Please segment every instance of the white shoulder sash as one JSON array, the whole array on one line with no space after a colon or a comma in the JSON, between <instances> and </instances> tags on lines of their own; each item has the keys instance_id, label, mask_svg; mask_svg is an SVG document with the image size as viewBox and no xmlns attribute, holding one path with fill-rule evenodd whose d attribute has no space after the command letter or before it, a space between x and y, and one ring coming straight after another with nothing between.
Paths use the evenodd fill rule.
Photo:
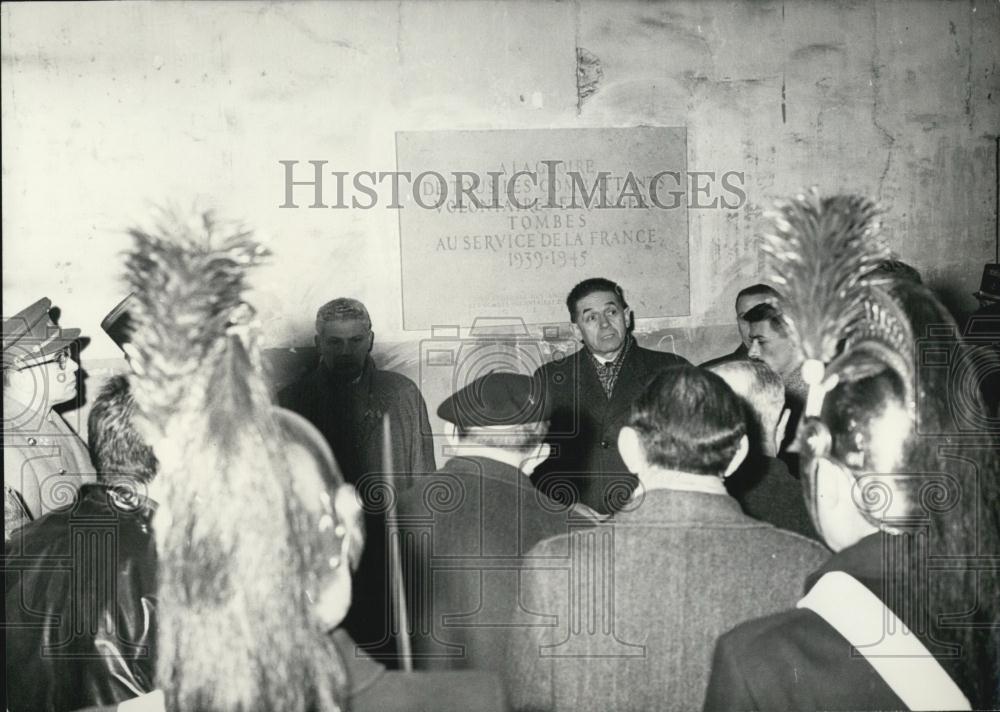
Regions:
<instances>
[{"instance_id":1,"label":"white shoulder sash","mask_svg":"<svg viewBox=\"0 0 1000 712\"><path fill-rule=\"evenodd\" d=\"M910 710L971 710L970 703L957 685L923 644L877 596L850 575L835 571L823 575L805 597L798 602L797 607L810 609L819 615L861 653L885 682Z\"/></svg>"},{"instance_id":2,"label":"white shoulder sash","mask_svg":"<svg viewBox=\"0 0 1000 712\"><path fill-rule=\"evenodd\" d=\"M155 690L150 692L120 703L117 707L117 712L165 712L165 696L162 690Z\"/></svg>"}]
</instances>

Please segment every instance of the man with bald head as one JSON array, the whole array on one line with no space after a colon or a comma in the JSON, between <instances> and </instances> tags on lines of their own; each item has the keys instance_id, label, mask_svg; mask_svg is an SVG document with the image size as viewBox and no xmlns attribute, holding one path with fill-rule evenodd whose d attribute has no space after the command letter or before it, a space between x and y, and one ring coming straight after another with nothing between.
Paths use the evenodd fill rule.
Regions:
<instances>
[{"instance_id":1,"label":"man with bald head","mask_svg":"<svg viewBox=\"0 0 1000 712\"><path fill-rule=\"evenodd\" d=\"M279 394L279 404L304 416L320 430L328 441L346 480L356 486L365 510L367 542L354 583L353 604L344 625L356 642L374 657L392 666L396 661L390 626L386 540L385 477L389 463L383 462L383 419L387 414L391 436L392 469L396 487L407 488L413 474L430 473L436 470L431 431L425 402L415 383L403 375L379 369L371 357L374 335L368 309L357 299L337 298L323 305L317 312L315 342L319 357L316 367Z\"/></svg>"},{"instance_id":2,"label":"man with bald head","mask_svg":"<svg viewBox=\"0 0 1000 712\"><path fill-rule=\"evenodd\" d=\"M745 412L750 443L749 455L739 469L725 481L727 490L740 504L746 514L784 529L795 532L819 541L819 536L809 518L800 482L777 456L785 435L790 412L785 406L785 389L781 378L762 360L735 360L717 364L708 369L720 376L740 399Z\"/></svg>"}]
</instances>

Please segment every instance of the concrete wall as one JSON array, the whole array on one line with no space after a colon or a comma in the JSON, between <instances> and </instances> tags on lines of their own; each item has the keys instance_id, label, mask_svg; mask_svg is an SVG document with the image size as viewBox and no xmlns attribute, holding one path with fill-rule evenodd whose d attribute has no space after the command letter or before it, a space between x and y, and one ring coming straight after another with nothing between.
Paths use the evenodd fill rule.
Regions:
<instances>
[{"instance_id":1,"label":"concrete wall","mask_svg":"<svg viewBox=\"0 0 1000 712\"><path fill-rule=\"evenodd\" d=\"M384 359L412 375L424 334L401 330L397 215L391 210L283 210L282 159L322 159L346 171L394 169L394 131L407 130L667 125L688 127L688 170L745 171L748 200L739 211L693 210L690 214L692 316L638 322L643 341L668 345L695 361L734 347L731 307L737 289L756 280L759 255L755 242L762 212L774 198L816 183L825 192L848 190L877 196L889 206L888 230L893 247L959 310L970 309L983 262L992 261L996 247L997 135L1000 130L1000 5L995 2L690 2L667 3L495 2L3 4L3 298L7 315L45 294L62 308L64 325L81 326L94 340L83 353L84 366L97 378L120 365L114 347L98 328L100 318L123 294L118 282L125 227L143 218L149 203L202 201L254 226L275 252L273 263L254 278L268 343L276 348L308 344L314 307L334 295L353 294L369 303ZM592 94L578 95L577 51L587 59L582 78ZM425 394L432 408L447 394L444 382Z\"/></svg>"}]
</instances>

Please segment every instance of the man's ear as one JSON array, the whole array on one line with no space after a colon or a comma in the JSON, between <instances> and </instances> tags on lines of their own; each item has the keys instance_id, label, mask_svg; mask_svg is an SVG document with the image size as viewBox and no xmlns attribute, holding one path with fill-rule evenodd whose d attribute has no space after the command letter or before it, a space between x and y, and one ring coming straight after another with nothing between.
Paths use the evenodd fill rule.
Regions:
<instances>
[{"instance_id":1,"label":"man's ear","mask_svg":"<svg viewBox=\"0 0 1000 712\"><path fill-rule=\"evenodd\" d=\"M784 441L785 436L791 413L790 409L784 408L779 418L774 435L774 450L775 456L779 452L781 443Z\"/></svg>"},{"instance_id":2,"label":"man's ear","mask_svg":"<svg viewBox=\"0 0 1000 712\"><path fill-rule=\"evenodd\" d=\"M854 544L865 536L878 531L878 526L873 524L868 513L862 511L862 505L858 500L856 489L858 483L851 471L822 458L818 462L811 485L815 494L813 520L817 529L829 547L836 552Z\"/></svg>"},{"instance_id":3,"label":"man's ear","mask_svg":"<svg viewBox=\"0 0 1000 712\"><path fill-rule=\"evenodd\" d=\"M370 328L369 333L369 337L368 352L370 353L373 347L374 339L374 332Z\"/></svg>"},{"instance_id":4,"label":"man's ear","mask_svg":"<svg viewBox=\"0 0 1000 712\"><path fill-rule=\"evenodd\" d=\"M747 435L743 435L740 440L737 449L732 458L723 475L724 478L731 476L739 467L743 463L747 456L749 451L749 440Z\"/></svg>"},{"instance_id":5,"label":"man's ear","mask_svg":"<svg viewBox=\"0 0 1000 712\"><path fill-rule=\"evenodd\" d=\"M648 468L648 463L645 452L639 433L630 426L623 426L618 435L618 448L622 458L629 471L635 473L642 472Z\"/></svg>"},{"instance_id":6,"label":"man's ear","mask_svg":"<svg viewBox=\"0 0 1000 712\"><path fill-rule=\"evenodd\" d=\"M631 307L625 307L624 312L624 319L626 326L626 330L629 331L633 330L635 325L635 314Z\"/></svg>"},{"instance_id":7,"label":"man's ear","mask_svg":"<svg viewBox=\"0 0 1000 712\"><path fill-rule=\"evenodd\" d=\"M579 327L575 322L571 322L571 329L574 336L576 340L581 341L583 340L582 332Z\"/></svg>"},{"instance_id":8,"label":"man's ear","mask_svg":"<svg viewBox=\"0 0 1000 712\"><path fill-rule=\"evenodd\" d=\"M813 493L813 507L815 511L811 515L816 529L830 548L835 551L845 548L840 543L843 538L841 530L844 524L842 494L844 472L824 458L818 461L812 476L811 486ZM850 490L846 494L850 498Z\"/></svg>"},{"instance_id":9,"label":"man's ear","mask_svg":"<svg viewBox=\"0 0 1000 712\"><path fill-rule=\"evenodd\" d=\"M835 510L841 498L842 482L842 471L824 458L818 461L812 485L814 489L817 508L830 512Z\"/></svg>"}]
</instances>

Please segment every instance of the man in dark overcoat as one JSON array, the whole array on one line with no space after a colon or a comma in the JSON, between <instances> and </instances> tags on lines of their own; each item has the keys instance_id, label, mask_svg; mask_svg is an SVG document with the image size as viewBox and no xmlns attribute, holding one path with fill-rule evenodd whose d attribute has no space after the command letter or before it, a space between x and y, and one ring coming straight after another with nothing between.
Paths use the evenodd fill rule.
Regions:
<instances>
[{"instance_id":1,"label":"man in dark overcoat","mask_svg":"<svg viewBox=\"0 0 1000 712\"><path fill-rule=\"evenodd\" d=\"M540 367L535 374L552 417L548 440L553 450L550 459L540 467L534 478L538 487L559 499L577 500L601 513L611 513L627 501L636 485L636 478L625 465L616 446L619 431L627 419L632 402L660 369L688 362L681 356L640 347L632 334L633 316L620 285L603 278L591 278L577 284L570 292L566 302L575 333L584 346L569 357L554 360Z\"/></svg>"},{"instance_id":2,"label":"man in dark overcoat","mask_svg":"<svg viewBox=\"0 0 1000 712\"><path fill-rule=\"evenodd\" d=\"M402 495L399 508L407 576L415 665L423 669L469 669L499 671L501 634L510 627L546 624L546 619L519 609L522 557L541 539L595 524L598 517L584 506L559 504L534 488L528 476L549 451L544 439L547 425L541 398L530 376L496 371L473 381L443 402L437 414L447 422L452 457L435 475L414 477L414 485Z\"/></svg>"},{"instance_id":3,"label":"man in dark overcoat","mask_svg":"<svg viewBox=\"0 0 1000 712\"><path fill-rule=\"evenodd\" d=\"M406 376L378 368L370 355L374 341L371 319L365 305L355 299L337 298L322 306L317 312L315 341L320 358L315 368L279 393L279 404L302 415L320 430L332 449L345 479L356 487L364 509L367 540L360 565L353 581L353 604L344 625L356 642L370 655L392 667L397 664L397 647L392 632L392 615L389 592L390 580L385 527L389 463L384 462L383 421L388 420L394 487L405 490L412 474L432 472L436 469L432 436L424 400L416 384Z\"/></svg>"}]
</instances>

